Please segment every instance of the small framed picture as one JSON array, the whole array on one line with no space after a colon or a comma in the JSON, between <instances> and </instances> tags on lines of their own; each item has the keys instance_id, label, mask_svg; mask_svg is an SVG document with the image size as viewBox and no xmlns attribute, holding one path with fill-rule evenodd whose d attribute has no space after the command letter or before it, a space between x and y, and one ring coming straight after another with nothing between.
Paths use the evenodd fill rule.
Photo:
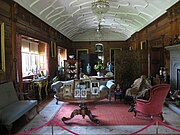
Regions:
<instances>
[{"instance_id":1,"label":"small framed picture","mask_svg":"<svg viewBox=\"0 0 180 135\"><path fill-rule=\"evenodd\" d=\"M76 89L80 89L80 80L76 80L78 79L74 80L74 88Z\"/></svg>"},{"instance_id":2,"label":"small framed picture","mask_svg":"<svg viewBox=\"0 0 180 135\"><path fill-rule=\"evenodd\" d=\"M99 89L99 82L91 82L91 91L92 95L98 95Z\"/></svg>"},{"instance_id":3,"label":"small framed picture","mask_svg":"<svg viewBox=\"0 0 180 135\"><path fill-rule=\"evenodd\" d=\"M88 78L87 80L83 80L84 83L86 87L86 89L90 89L90 82L91 82Z\"/></svg>"},{"instance_id":4,"label":"small framed picture","mask_svg":"<svg viewBox=\"0 0 180 135\"><path fill-rule=\"evenodd\" d=\"M86 89L82 89L81 92L81 97L83 98L87 98L87 90Z\"/></svg>"},{"instance_id":5,"label":"small framed picture","mask_svg":"<svg viewBox=\"0 0 180 135\"><path fill-rule=\"evenodd\" d=\"M71 89L71 85L64 85L63 88L63 95L64 97L68 96L72 96Z\"/></svg>"},{"instance_id":6,"label":"small framed picture","mask_svg":"<svg viewBox=\"0 0 180 135\"><path fill-rule=\"evenodd\" d=\"M77 98L81 97L81 94L80 89L75 89L74 92L74 97Z\"/></svg>"},{"instance_id":7,"label":"small framed picture","mask_svg":"<svg viewBox=\"0 0 180 135\"><path fill-rule=\"evenodd\" d=\"M75 80L74 85L76 90L77 89L88 89L89 88L90 90L90 80L86 79L88 80L84 79L82 80Z\"/></svg>"}]
</instances>

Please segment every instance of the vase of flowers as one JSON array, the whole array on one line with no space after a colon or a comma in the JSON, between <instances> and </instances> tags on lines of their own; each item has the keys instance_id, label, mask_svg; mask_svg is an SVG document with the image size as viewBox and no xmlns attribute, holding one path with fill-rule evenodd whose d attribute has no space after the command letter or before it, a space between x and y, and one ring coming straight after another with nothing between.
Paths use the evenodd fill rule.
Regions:
<instances>
[{"instance_id":1,"label":"vase of flowers","mask_svg":"<svg viewBox=\"0 0 180 135\"><path fill-rule=\"evenodd\" d=\"M104 67L101 61L98 61L98 63L94 65L94 69L96 70L97 74L97 76L100 76L102 71L104 68Z\"/></svg>"}]
</instances>

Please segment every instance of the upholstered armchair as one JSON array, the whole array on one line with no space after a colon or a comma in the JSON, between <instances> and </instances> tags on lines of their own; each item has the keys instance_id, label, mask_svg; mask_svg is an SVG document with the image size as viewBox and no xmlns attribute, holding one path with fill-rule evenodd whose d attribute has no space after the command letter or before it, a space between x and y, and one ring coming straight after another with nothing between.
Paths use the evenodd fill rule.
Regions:
<instances>
[{"instance_id":1,"label":"upholstered armchair","mask_svg":"<svg viewBox=\"0 0 180 135\"><path fill-rule=\"evenodd\" d=\"M151 117L152 120L153 118L153 116L161 116L162 120L164 120L162 113L163 104L164 104L166 96L167 96L168 92L170 89L170 85L168 84L160 84L153 86L150 90L150 96L148 100L138 99L137 98L136 103L134 111L134 115L136 118L137 113L141 113L143 114Z\"/></svg>"}]
</instances>

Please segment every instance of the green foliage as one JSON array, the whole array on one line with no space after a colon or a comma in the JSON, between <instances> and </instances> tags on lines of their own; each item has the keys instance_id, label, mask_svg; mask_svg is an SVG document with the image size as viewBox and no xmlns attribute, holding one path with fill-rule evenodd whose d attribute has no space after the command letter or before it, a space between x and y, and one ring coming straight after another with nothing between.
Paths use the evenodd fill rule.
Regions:
<instances>
[{"instance_id":1,"label":"green foliage","mask_svg":"<svg viewBox=\"0 0 180 135\"><path fill-rule=\"evenodd\" d=\"M104 68L103 64L101 63L96 64L94 65L94 69L98 72L102 71Z\"/></svg>"}]
</instances>

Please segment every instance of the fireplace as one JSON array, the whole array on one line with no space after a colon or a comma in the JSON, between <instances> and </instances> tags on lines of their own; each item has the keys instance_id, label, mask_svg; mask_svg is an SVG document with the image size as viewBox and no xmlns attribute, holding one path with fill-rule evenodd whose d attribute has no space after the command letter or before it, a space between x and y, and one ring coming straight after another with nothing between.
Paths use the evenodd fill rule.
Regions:
<instances>
[{"instance_id":1,"label":"fireplace","mask_svg":"<svg viewBox=\"0 0 180 135\"><path fill-rule=\"evenodd\" d=\"M170 81L171 89L174 90L180 89L180 44L176 44L178 45L174 45L165 47L169 52L170 50Z\"/></svg>"},{"instance_id":2,"label":"fireplace","mask_svg":"<svg viewBox=\"0 0 180 135\"><path fill-rule=\"evenodd\" d=\"M178 114L180 114L180 100L179 96L180 84L180 42L179 44L165 47L166 49L170 51L170 84L172 93L170 95L171 99L172 100L167 103L167 104L170 109L174 111Z\"/></svg>"}]
</instances>

